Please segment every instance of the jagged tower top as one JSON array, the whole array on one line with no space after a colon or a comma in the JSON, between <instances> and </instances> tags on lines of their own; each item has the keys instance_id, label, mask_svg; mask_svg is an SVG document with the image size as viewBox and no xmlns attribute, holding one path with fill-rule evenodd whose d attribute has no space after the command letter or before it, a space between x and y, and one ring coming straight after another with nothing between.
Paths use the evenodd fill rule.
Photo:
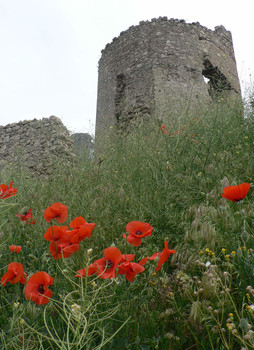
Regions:
<instances>
[{"instance_id":1,"label":"jagged tower top","mask_svg":"<svg viewBox=\"0 0 254 350\"><path fill-rule=\"evenodd\" d=\"M137 115L147 116L155 112L162 120L173 114L180 114L186 105L190 109L201 103L211 103L220 95L232 99L241 99L241 93L235 59L231 33L222 26L217 26L213 31L197 23L187 23L183 20L171 19L161 17L150 21L141 21L139 25L133 26L123 32L102 50L102 54L99 63L96 132L96 139L112 125L122 125Z\"/></svg>"}]
</instances>

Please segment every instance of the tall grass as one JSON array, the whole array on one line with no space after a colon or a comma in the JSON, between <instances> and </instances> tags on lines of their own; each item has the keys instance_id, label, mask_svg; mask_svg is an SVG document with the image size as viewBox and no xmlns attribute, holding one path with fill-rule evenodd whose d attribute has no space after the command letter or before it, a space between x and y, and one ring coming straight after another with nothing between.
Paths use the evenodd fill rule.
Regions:
<instances>
[{"instance_id":1,"label":"tall grass","mask_svg":"<svg viewBox=\"0 0 254 350\"><path fill-rule=\"evenodd\" d=\"M254 290L253 279L253 231L254 219L253 188L242 202L234 203L220 197L224 187L245 182L252 183L254 166L253 150L254 146L253 119L244 120L235 107L218 104L216 108L191 116L183 116L173 124L170 120L162 123L158 118L133 124L126 134L113 129L110 140L105 139L103 153L91 158L82 158L73 165L63 164L53 169L53 175L45 180L38 179L15 166L7 172L2 171L1 183L9 183L12 179L18 190L18 195L0 201L1 230L0 234L1 274L6 273L7 265L15 259L23 264L26 273L30 275L38 271L45 271L56 279L52 286L53 296L49 304L38 306L24 297L23 286L18 284L2 286L0 302L1 348L6 349L209 349L251 349L253 345ZM93 261L102 257L104 249L113 245L118 247L122 253L135 253L138 260L162 250L164 240L169 241L169 247L177 251L159 272L155 273L155 263L151 261L145 265L145 272L139 275L130 284L122 275L111 281L92 277L74 279L76 271L87 266ZM79 251L70 258L55 261L49 253L48 244L43 237L49 225L43 218L44 211L51 203L60 202L68 206L68 217L66 225L79 215L96 224L90 239L81 242ZM136 220L150 223L154 228L152 235L143 240L142 245L137 248L127 244L122 235L128 222ZM15 215L25 207L32 208L36 225L23 224ZM10 244L22 245L22 252L15 256L7 250Z\"/></svg>"}]
</instances>

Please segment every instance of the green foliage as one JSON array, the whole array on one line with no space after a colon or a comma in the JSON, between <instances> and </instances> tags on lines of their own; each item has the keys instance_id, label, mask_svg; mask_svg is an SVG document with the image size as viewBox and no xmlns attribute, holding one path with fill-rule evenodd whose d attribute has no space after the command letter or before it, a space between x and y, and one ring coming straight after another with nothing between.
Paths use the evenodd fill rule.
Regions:
<instances>
[{"instance_id":1,"label":"green foliage","mask_svg":"<svg viewBox=\"0 0 254 350\"><path fill-rule=\"evenodd\" d=\"M29 276L38 271L45 271L55 279L52 286L53 296L49 304L38 306L24 297L24 286L20 284L0 286L0 347L4 349L127 349L142 350L165 349L253 349L254 302L253 267L254 263L253 240L254 226L253 187L245 198L237 204L220 197L224 187L245 182L252 183L254 168L253 147L254 143L253 122L251 118L244 120L234 108L221 104L214 109L192 116L183 116L175 122L155 119L132 124L127 133L113 129L110 140L105 139L104 150L92 158L81 156L74 165L62 164L47 178L38 179L14 165L6 172L1 173L1 183L9 184L13 180L18 192L16 196L0 200L0 233L1 277L7 270L8 264L13 261L21 262ZM137 261L156 252L162 251L164 240L169 241L169 248L177 251L162 268L160 272L155 273L156 262L150 260L145 266L145 272L138 275L131 284L122 275L110 281L92 277L75 279L76 271L85 267L103 256L103 250L114 244L124 254L136 254ZM68 225L75 217L80 216L96 225L91 237L81 242L79 250L69 258L55 261L49 253L48 242L44 240L44 234L50 225L43 218L44 209L57 201L68 206L68 217L64 225ZM154 228L152 235L143 239L140 247L130 246L122 236L127 223L136 220L150 223ZM24 208L32 208L36 224L32 225L15 216ZM21 253L13 254L7 249L11 244L22 245Z\"/></svg>"}]
</instances>

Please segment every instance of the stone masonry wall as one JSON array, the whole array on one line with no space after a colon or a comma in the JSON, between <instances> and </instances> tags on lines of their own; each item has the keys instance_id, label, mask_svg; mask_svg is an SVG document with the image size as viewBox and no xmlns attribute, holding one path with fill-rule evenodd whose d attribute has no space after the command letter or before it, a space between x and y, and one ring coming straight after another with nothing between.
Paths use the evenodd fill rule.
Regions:
<instances>
[{"instance_id":1,"label":"stone masonry wall","mask_svg":"<svg viewBox=\"0 0 254 350\"><path fill-rule=\"evenodd\" d=\"M67 162L72 161L75 156L73 153L73 144L68 131L59 118L52 116L51 117L40 120L35 119L22 121L4 126L0 126L0 171L6 166L12 165L16 166L20 165L30 170L34 173L41 174L50 174L57 162Z\"/></svg>"},{"instance_id":2,"label":"stone masonry wall","mask_svg":"<svg viewBox=\"0 0 254 350\"><path fill-rule=\"evenodd\" d=\"M214 31L195 23L188 24L183 20L167 19L167 17L161 17L150 21L143 21L123 32L103 49L99 64L96 127L96 142L106 134L110 126L123 124L137 115L147 116L154 112L162 120L168 119L170 115L178 115L185 112L184 109L193 110L197 105L211 103L219 97L242 100L234 53L231 33L222 26L216 27ZM208 79L206 84L204 77Z\"/></svg>"}]
</instances>

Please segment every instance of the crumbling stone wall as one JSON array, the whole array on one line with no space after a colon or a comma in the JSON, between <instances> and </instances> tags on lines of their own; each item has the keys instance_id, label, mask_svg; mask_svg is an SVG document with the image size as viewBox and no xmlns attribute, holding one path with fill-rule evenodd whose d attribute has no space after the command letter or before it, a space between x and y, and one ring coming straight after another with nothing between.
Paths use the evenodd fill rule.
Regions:
<instances>
[{"instance_id":1,"label":"crumbling stone wall","mask_svg":"<svg viewBox=\"0 0 254 350\"><path fill-rule=\"evenodd\" d=\"M122 125L137 115L147 116L154 112L162 120L171 116L193 110L199 105L211 103L219 98L241 100L241 93L234 53L231 33L222 26L215 27L214 31L202 26L197 22L189 24L183 20L167 19L167 17L161 17L150 21L143 21L123 32L102 50L102 54L99 63L97 107L96 128L96 144L100 137L104 137L109 126Z\"/></svg>"},{"instance_id":2,"label":"crumbling stone wall","mask_svg":"<svg viewBox=\"0 0 254 350\"><path fill-rule=\"evenodd\" d=\"M37 174L50 174L57 162L72 162L75 156L73 153L73 144L68 131L59 118L52 116L51 117L40 120L35 119L22 121L4 126L0 126L0 170L9 165L17 166L19 165L28 169Z\"/></svg>"}]
</instances>

